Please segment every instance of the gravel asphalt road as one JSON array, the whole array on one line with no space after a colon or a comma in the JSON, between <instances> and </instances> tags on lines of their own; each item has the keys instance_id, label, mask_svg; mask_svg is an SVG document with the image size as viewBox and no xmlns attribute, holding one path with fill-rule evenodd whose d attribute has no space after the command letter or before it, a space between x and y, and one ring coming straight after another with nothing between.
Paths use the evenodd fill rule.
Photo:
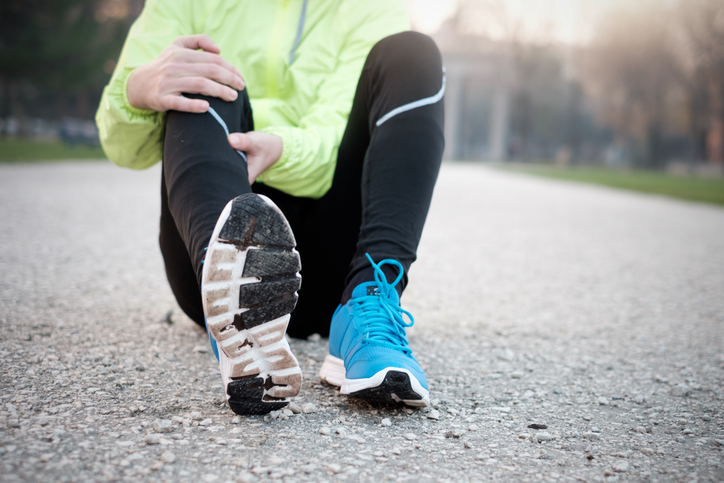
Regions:
<instances>
[{"instance_id":1,"label":"gravel asphalt road","mask_svg":"<svg viewBox=\"0 0 724 483\"><path fill-rule=\"evenodd\" d=\"M180 312L167 285L157 244L159 168L133 173L102 162L0 165L0 481L344 481L681 482L724 482L724 208L497 171L473 164L445 164L423 239L402 303L417 319L409 334L413 348L430 381L432 408L420 410L373 406L345 398L318 381L317 375L326 351L326 339L292 340L306 379L291 409L263 417L235 417L224 404L220 376L205 334Z\"/></svg>"}]
</instances>

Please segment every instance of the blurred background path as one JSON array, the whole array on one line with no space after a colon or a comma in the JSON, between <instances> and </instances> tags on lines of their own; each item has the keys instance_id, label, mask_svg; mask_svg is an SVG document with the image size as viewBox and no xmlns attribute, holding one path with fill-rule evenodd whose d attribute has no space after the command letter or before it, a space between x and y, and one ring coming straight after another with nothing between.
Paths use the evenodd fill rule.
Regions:
<instances>
[{"instance_id":1,"label":"blurred background path","mask_svg":"<svg viewBox=\"0 0 724 483\"><path fill-rule=\"evenodd\" d=\"M306 379L294 410L269 417L234 418L224 403L217 367L204 333L179 311L167 286L157 243L159 168L134 173L96 162L0 165L0 481L270 481L722 481L724 434L724 209L716 206L541 178L464 163L445 163L403 306L416 316L410 342L430 379L433 408L419 411L374 407L346 399L318 383L316 375L326 351L326 340L292 341Z\"/></svg>"}]
</instances>

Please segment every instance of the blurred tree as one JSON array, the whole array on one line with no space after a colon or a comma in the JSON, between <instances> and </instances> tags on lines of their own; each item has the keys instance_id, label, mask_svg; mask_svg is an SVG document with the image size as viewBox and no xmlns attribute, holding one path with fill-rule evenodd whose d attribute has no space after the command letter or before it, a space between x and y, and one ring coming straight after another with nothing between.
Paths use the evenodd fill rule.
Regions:
<instances>
[{"instance_id":1,"label":"blurred tree","mask_svg":"<svg viewBox=\"0 0 724 483\"><path fill-rule=\"evenodd\" d=\"M510 116L511 158L526 161L555 158L558 150L565 146L569 154L567 161L575 161L577 146L570 143L574 141L567 118L579 117L578 107L569 103L570 92L578 87L564 79L560 51L551 45L538 45L530 43L516 42L511 44L509 50L513 65L512 98Z\"/></svg>"},{"instance_id":2,"label":"blurred tree","mask_svg":"<svg viewBox=\"0 0 724 483\"><path fill-rule=\"evenodd\" d=\"M62 116L66 104L65 99L68 94L75 94L77 104L74 114L85 118L93 107L88 105L88 96L83 94L90 89L97 89L106 83L110 75L109 63L113 63L119 54L128 26L128 2L117 0L3 0L0 4L0 86L7 92L12 116L22 120L24 116L25 93L35 90L51 90L57 93L58 110Z\"/></svg>"},{"instance_id":3,"label":"blurred tree","mask_svg":"<svg viewBox=\"0 0 724 483\"><path fill-rule=\"evenodd\" d=\"M601 19L586 58L585 77L591 94L602 100L601 105L606 123L612 126L622 144L633 144L636 163L645 168L662 168L665 161L664 140L665 109L667 96L678 86L682 78L673 47L671 24L671 18L662 3L638 2L612 12Z\"/></svg>"},{"instance_id":4,"label":"blurred tree","mask_svg":"<svg viewBox=\"0 0 724 483\"><path fill-rule=\"evenodd\" d=\"M690 104L691 129L695 153L698 159L707 159L711 162L720 164L724 163L724 2L720 0L687 0L680 3L679 10L682 60L688 74L687 82Z\"/></svg>"}]
</instances>

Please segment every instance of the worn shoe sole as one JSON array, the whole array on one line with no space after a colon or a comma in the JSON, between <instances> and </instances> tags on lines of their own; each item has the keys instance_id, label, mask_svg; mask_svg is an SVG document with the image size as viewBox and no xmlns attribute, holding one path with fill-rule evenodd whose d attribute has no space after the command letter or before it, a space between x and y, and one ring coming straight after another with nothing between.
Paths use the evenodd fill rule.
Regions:
<instances>
[{"instance_id":1,"label":"worn shoe sole","mask_svg":"<svg viewBox=\"0 0 724 483\"><path fill-rule=\"evenodd\" d=\"M237 414L262 414L287 406L290 398L300 393L302 373L284 335L292 312L296 304L301 283L299 254L294 248L296 244L291 228L281 212L272 201L261 195L245 194L229 202L220 216L211 238L205 259L202 277L202 298L207 327L218 346L220 367L230 408Z\"/></svg>"},{"instance_id":2,"label":"worn shoe sole","mask_svg":"<svg viewBox=\"0 0 724 483\"><path fill-rule=\"evenodd\" d=\"M327 354L319 374L321 379L329 384L340 387L340 393L354 397L384 403L401 403L414 407L429 407L429 393L411 372L405 369L392 367L381 370L371 377L362 379L347 379L343 360Z\"/></svg>"}]
</instances>

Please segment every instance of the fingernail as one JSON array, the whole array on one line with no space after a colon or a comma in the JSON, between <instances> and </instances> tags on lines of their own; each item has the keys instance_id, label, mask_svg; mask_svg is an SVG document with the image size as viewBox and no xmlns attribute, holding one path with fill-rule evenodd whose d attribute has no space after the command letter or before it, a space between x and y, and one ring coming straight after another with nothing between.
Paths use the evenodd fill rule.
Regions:
<instances>
[{"instance_id":1,"label":"fingernail","mask_svg":"<svg viewBox=\"0 0 724 483\"><path fill-rule=\"evenodd\" d=\"M232 99L230 100L236 100L238 96L238 94L236 90L232 90Z\"/></svg>"},{"instance_id":2,"label":"fingernail","mask_svg":"<svg viewBox=\"0 0 724 483\"><path fill-rule=\"evenodd\" d=\"M232 143L239 143L240 141L240 136L237 134L233 134L229 135L229 141Z\"/></svg>"}]
</instances>

